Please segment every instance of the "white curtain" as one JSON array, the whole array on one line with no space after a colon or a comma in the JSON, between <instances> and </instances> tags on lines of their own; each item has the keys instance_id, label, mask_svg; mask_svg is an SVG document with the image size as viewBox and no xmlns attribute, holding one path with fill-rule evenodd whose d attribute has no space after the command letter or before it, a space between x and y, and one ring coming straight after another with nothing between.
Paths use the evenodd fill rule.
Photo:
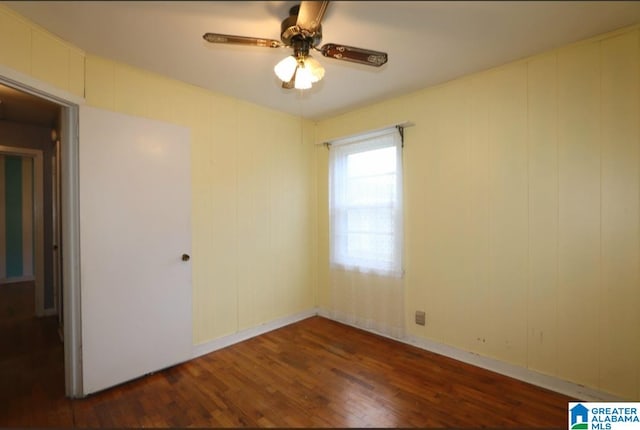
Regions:
<instances>
[{"instance_id":1,"label":"white curtain","mask_svg":"<svg viewBox=\"0 0 640 430\"><path fill-rule=\"evenodd\" d=\"M332 318L353 325L378 332L396 338L402 338L404 334L404 304L403 281L402 277L394 277L360 272L331 267L329 281L331 285L331 305L330 314Z\"/></svg>"},{"instance_id":2,"label":"white curtain","mask_svg":"<svg viewBox=\"0 0 640 430\"><path fill-rule=\"evenodd\" d=\"M330 314L334 319L399 338L404 337L404 301L402 251L403 247L402 174L402 139L398 129L394 128L332 143L330 151L330 276Z\"/></svg>"}]
</instances>

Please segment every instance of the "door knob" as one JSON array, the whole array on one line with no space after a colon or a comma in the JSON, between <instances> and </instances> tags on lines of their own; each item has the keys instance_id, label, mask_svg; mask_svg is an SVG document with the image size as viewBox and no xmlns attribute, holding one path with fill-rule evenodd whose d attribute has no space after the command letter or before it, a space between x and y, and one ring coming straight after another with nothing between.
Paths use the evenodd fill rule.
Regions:
<instances>
[{"instance_id":1,"label":"door knob","mask_svg":"<svg viewBox=\"0 0 640 430\"><path fill-rule=\"evenodd\" d=\"M182 254L182 261L188 261L190 260L190 256L187 254Z\"/></svg>"}]
</instances>

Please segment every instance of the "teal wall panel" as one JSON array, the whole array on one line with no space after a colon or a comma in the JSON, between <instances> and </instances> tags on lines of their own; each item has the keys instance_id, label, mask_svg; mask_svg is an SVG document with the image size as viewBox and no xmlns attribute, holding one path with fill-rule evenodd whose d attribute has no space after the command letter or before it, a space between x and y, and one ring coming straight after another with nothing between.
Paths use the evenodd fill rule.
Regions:
<instances>
[{"instance_id":1,"label":"teal wall panel","mask_svg":"<svg viewBox=\"0 0 640 430\"><path fill-rule=\"evenodd\" d=\"M22 159L18 156L5 156L5 200L6 216L5 220L6 240L6 272L8 278L23 276L23 249L22 226Z\"/></svg>"}]
</instances>

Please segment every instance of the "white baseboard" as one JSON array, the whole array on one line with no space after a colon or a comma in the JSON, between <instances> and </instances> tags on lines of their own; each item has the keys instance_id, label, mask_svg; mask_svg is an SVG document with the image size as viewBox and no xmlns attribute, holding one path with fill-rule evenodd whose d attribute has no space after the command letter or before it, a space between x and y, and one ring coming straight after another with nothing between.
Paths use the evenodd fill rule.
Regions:
<instances>
[{"instance_id":1,"label":"white baseboard","mask_svg":"<svg viewBox=\"0 0 640 430\"><path fill-rule=\"evenodd\" d=\"M407 338L398 340L405 343L479 367L525 382L560 393L581 401L625 401L619 397L555 377L543 374L520 366L515 365L443 344L417 337L407 336Z\"/></svg>"},{"instance_id":2,"label":"white baseboard","mask_svg":"<svg viewBox=\"0 0 640 430\"><path fill-rule=\"evenodd\" d=\"M454 347L429 340L410 336L400 339L391 337L332 317L331 313L324 309L318 309L317 314L323 317L410 345L469 364L507 376L547 389L557 392L582 401L626 401L620 397L578 384L547 375L519 366L507 363Z\"/></svg>"},{"instance_id":3,"label":"white baseboard","mask_svg":"<svg viewBox=\"0 0 640 430\"><path fill-rule=\"evenodd\" d=\"M316 308L312 308L293 315L284 317L247 329L203 343L194 346L193 353L193 358L195 358L260 335L294 323L313 316L317 316L318 312Z\"/></svg>"}]
</instances>

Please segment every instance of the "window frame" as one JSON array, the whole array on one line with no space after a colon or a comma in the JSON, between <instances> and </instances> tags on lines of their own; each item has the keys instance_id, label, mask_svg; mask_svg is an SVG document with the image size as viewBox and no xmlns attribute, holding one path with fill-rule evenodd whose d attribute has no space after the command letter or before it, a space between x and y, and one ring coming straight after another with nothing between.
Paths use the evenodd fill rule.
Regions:
<instances>
[{"instance_id":1,"label":"window frame","mask_svg":"<svg viewBox=\"0 0 640 430\"><path fill-rule=\"evenodd\" d=\"M336 268L399 277L403 275L403 206L402 139L402 135L399 129L395 128L386 129L332 142L330 148L331 153L329 159L329 206L330 224L329 228L330 240L330 266ZM378 204L366 205L349 203L345 194L346 175L348 171L347 162L348 157L352 155L376 150L385 148L395 148L396 158L394 174L395 178L395 188L394 199ZM349 211L366 209L367 205L371 210L391 211L391 233L380 233L391 237L391 260L372 257L375 253L371 253L366 256L354 256L348 252L348 236L349 232L346 226ZM376 231L369 231L363 234L371 236L376 235Z\"/></svg>"}]
</instances>

